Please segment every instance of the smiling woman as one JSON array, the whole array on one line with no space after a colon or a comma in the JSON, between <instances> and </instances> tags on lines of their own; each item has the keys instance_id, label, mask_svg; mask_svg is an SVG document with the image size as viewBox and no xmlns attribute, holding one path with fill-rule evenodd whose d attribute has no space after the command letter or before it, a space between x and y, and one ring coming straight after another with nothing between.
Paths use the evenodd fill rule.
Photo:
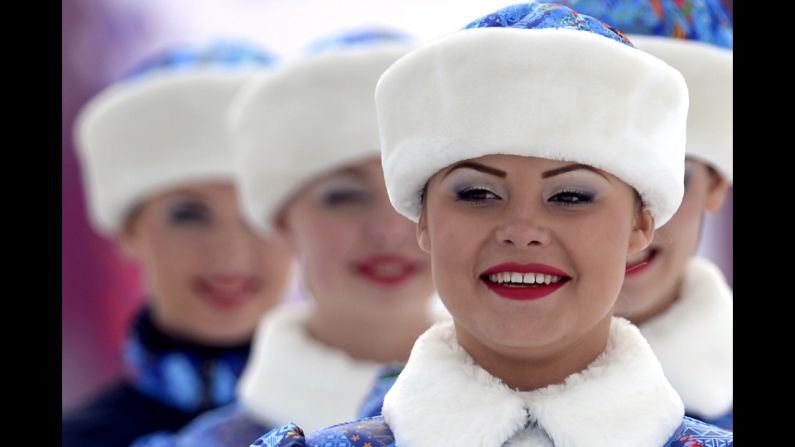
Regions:
<instances>
[{"instance_id":1,"label":"smiling woman","mask_svg":"<svg viewBox=\"0 0 795 447\"><path fill-rule=\"evenodd\" d=\"M152 318L159 327L171 333L210 345L239 344L249 339L262 314L278 302L289 272L289 253L285 242L278 239L265 240L257 237L244 225L239 208L233 183L212 181L189 184L155 195L141 205L127 221L121 235L121 241L125 253L144 267L151 295Z\"/></svg>"},{"instance_id":2,"label":"smiling woman","mask_svg":"<svg viewBox=\"0 0 795 447\"><path fill-rule=\"evenodd\" d=\"M63 418L63 446L127 446L137 437L158 430L176 430L201 412L233 401L235 386L249 355L250 340L261 315L272 308L284 294L290 278L292 255L284 240L274 237L265 240L256 236L242 219L235 183L232 154L224 136L225 110L253 69L265 69L273 60L266 53L242 43L224 43L195 48L173 48L145 62L129 77L105 89L85 106L76 123L77 142L93 229L120 244L124 253L142 267L149 297L132 324L124 350L124 377Z\"/></svg>"},{"instance_id":3,"label":"smiling woman","mask_svg":"<svg viewBox=\"0 0 795 447\"><path fill-rule=\"evenodd\" d=\"M391 207L378 154L378 131L372 93L381 72L411 48L404 35L375 29L344 33L312 45L306 56L253 81L243 89L230 110L231 135L238 158L244 210L248 222L263 236L281 235L294 250L300 261L302 278L311 298L311 303L286 303L262 320L254 343L254 353L238 388L239 403L205 414L179 433L155 435L140 440L135 446L198 445L243 446L270 428L292 420L316 429L355 416L377 370L389 362L405 362L417 337L447 313L435 311L432 298L434 292L428 256L417 245L413 223Z\"/></svg>"},{"instance_id":4,"label":"smiling woman","mask_svg":"<svg viewBox=\"0 0 795 447\"><path fill-rule=\"evenodd\" d=\"M561 382L572 370L585 367L603 350L610 323L610 312L622 283L625 258L645 247L651 239L653 224L648 212L638 212L632 188L612 175L581 165L532 157L509 155L487 155L439 171L430 181L418 228L420 245L431 254L434 277L440 296L455 319L459 343L482 365L501 366L492 357L523 353L529 362L510 379L507 371L497 375L511 388L534 389L540 384ZM543 366L551 362L556 373L546 377ZM548 354L559 352L562 361L552 362ZM573 363L571 368L561 368L563 362Z\"/></svg>"},{"instance_id":5,"label":"smiling woman","mask_svg":"<svg viewBox=\"0 0 795 447\"><path fill-rule=\"evenodd\" d=\"M685 192L681 205L671 219L658 230L651 246L628 259L625 282L614 311L637 325L662 363L666 376L682 398L688 414L730 429L733 423L733 293L719 267L710 260L694 254L704 235L725 244L725 240L716 238L704 224L705 214L721 211L733 176L733 27L730 15L718 0L667 2L628 0L558 0L582 13L589 14L621 28L638 48L659 58L681 72L688 86L689 96L684 184Z\"/></svg>"},{"instance_id":6,"label":"smiling woman","mask_svg":"<svg viewBox=\"0 0 795 447\"><path fill-rule=\"evenodd\" d=\"M443 445L490 447L515 446L631 446L732 445L732 433L685 416L682 401L667 380L656 357L636 327L611 313L622 286L627 260L650 245L655 230L673 215L682 200L687 89L680 72L634 47L619 30L564 6L535 3L510 6L475 21L462 30L428 43L402 57L383 73L375 92L385 178L391 202L399 212L417 222L418 243L429 254L436 288L454 321L438 323L418 337L406 366L384 398L383 416L341 424L307 434L292 423L266 434L252 445L284 446L361 445L424 447Z\"/></svg>"}]
</instances>

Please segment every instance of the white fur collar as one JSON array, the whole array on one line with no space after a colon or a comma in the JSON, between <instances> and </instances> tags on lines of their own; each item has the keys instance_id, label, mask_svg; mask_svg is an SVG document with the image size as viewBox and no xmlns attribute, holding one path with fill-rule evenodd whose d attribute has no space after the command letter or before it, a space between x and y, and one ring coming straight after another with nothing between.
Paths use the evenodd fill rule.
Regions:
<instances>
[{"instance_id":1,"label":"white fur collar","mask_svg":"<svg viewBox=\"0 0 795 447\"><path fill-rule=\"evenodd\" d=\"M252 357L239 382L238 393L240 402L251 416L261 423L270 425L294 422L309 432L343 421L355 419L358 409L369 390L378 369L384 365L375 362L355 360L343 351L324 345L309 337L306 327L310 310L308 305L293 304L282 304L266 316L260 324L255 339Z\"/></svg>"},{"instance_id":2,"label":"white fur collar","mask_svg":"<svg viewBox=\"0 0 795 447\"><path fill-rule=\"evenodd\" d=\"M733 294L720 270L713 264L705 259L693 258L687 266L679 299L665 312L640 326L640 330L651 346L661 363L669 381L681 396L688 411L706 418L715 418L729 411L733 404Z\"/></svg>"},{"instance_id":3,"label":"white fur collar","mask_svg":"<svg viewBox=\"0 0 795 447\"><path fill-rule=\"evenodd\" d=\"M664 377L661 366L636 327L622 318L613 318L606 350L584 370L568 377L564 383L525 393L511 390L498 379L479 367L457 342L453 322L437 323L416 341L407 365L385 398L382 414L395 435L398 445L417 447L437 446L442 435L445 444L478 447L500 447L529 424L535 421L557 447L605 447L609 446L658 447L665 443L681 423L684 412L682 401Z\"/></svg>"}]
</instances>

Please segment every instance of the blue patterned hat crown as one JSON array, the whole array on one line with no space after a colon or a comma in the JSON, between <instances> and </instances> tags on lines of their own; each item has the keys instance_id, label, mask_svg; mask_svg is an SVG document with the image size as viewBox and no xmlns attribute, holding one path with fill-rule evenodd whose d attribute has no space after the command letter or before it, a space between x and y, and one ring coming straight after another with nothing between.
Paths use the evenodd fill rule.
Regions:
<instances>
[{"instance_id":1,"label":"blue patterned hat crown","mask_svg":"<svg viewBox=\"0 0 795 447\"><path fill-rule=\"evenodd\" d=\"M508 6L478 19L467 25L464 29L491 27L498 27L528 29L561 28L586 31L609 38L632 47L634 46L622 32L603 22L590 16L582 14L564 5L547 3L527 3Z\"/></svg>"},{"instance_id":2,"label":"blue patterned hat crown","mask_svg":"<svg viewBox=\"0 0 795 447\"><path fill-rule=\"evenodd\" d=\"M395 30L379 29L365 29L361 30L349 31L322 38L308 45L305 51L305 55L313 55L337 49L351 47L362 47L373 46L386 43L397 43L410 44L414 41L409 35Z\"/></svg>"},{"instance_id":3,"label":"blue patterned hat crown","mask_svg":"<svg viewBox=\"0 0 795 447\"><path fill-rule=\"evenodd\" d=\"M730 16L719 0L548 0L573 8L582 13L596 17L620 29L625 33L666 37L694 40L728 49L733 49L733 28Z\"/></svg>"},{"instance_id":4,"label":"blue patterned hat crown","mask_svg":"<svg viewBox=\"0 0 795 447\"><path fill-rule=\"evenodd\" d=\"M129 72L123 79L128 80L136 80L163 69L174 70L192 70L209 67L234 70L258 67L268 67L275 63L276 57L268 52L252 44L242 42L221 41L198 47L176 47L160 53L145 60Z\"/></svg>"}]
</instances>

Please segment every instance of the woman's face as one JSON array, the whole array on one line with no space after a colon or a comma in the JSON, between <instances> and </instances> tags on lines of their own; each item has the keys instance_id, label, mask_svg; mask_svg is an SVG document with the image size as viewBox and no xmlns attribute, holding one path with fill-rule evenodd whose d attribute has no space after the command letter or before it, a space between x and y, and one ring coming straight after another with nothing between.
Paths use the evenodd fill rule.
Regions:
<instances>
[{"instance_id":1,"label":"woman's face","mask_svg":"<svg viewBox=\"0 0 795 447\"><path fill-rule=\"evenodd\" d=\"M261 315L277 303L285 291L290 278L292 259L288 245L280 238L262 239L251 232L242 219L234 186L226 182L206 182L178 188L159 194L145 201L131 217L122 235L122 242L126 253L143 266L148 285L155 320L162 328L182 337L213 345L242 343L251 337Z\"/></svg>"},{"instance_id":2,"label":"woman's face","mask_svg":"<svg viewBox=\"0 0 795 447\"><path fill-rule=\"evenodd\" d=\"M389 316L394 318L415 316L427 306L433 287L428 256L419 249L415 237L415 224L395 211L390 205L385 186L380 160L376 158L362 163L351 165L316 179L295 195L283 211L277 225L295 249L302 266L302 275L318 306L326 311L352 320L357 317L383 318Z\"/></svg>"},{"instance_id":3,"label":"woman's face","mask_svg":"<svg viewBox=\"0 0 795 447\"><path fill-rule=\"evenodd\" d=\"M627 256L645 248L653 234L653 220L647 212L638 210L632 188L610 174L584 165L523 156L489 155L451 165L435 174L429 181L418 229L419 243L431 256L433 274L439 295L454 318L461 340L461 332L496 351L507 352L560 349L577 340L600 323L607 321L622 284Z\"/></svg>"},{"instance_id":4,"label":"woman's face","mask_svg":"<svg viewBox=\"0 0 795 447\"><path fill-rule=\"evenodd\" d=\"M704 210L714 212L719 210L725 200L728 189L728 182L701 162L688 159L685 165L685 191L682 203L673 217L663 226L658 229L653 242L648 248L630 258L627 265L627 272L622 292L616 304L615 313L626 317L635 322L640 323L660 312L677 297L686 265L697 248L703 222Z\"/></svg>"}]
</instances>

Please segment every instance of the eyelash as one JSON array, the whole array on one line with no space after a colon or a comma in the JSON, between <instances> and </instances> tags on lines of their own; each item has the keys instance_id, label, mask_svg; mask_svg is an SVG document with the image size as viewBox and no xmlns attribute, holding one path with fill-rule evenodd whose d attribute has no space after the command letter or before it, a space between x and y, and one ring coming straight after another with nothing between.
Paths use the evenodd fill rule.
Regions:
<instances>
[{"instance_id":1,"label":"eyelash","mask_svg":"<svg viewBox=\"0 0 795 447\"><path fill-rule=\"evenodd\" d=\"M565 206L574 206L593 202L595 194L589 192L574 190L563 190L551 196L548 200L551 202L555 202Z\"/></svg>"},{"instance_id":2,"label":"eyelash","mask_svg":"<svg viewBox=\"0 0 795 447\"><path fill-rule=\"evenodd\" d=\"M456 200L471 203L480 203L492 200L501 200L502 198L494 192L487 188L479 186L473 187L466 187L456 192Z\"/></svg>"}]
</instances>

